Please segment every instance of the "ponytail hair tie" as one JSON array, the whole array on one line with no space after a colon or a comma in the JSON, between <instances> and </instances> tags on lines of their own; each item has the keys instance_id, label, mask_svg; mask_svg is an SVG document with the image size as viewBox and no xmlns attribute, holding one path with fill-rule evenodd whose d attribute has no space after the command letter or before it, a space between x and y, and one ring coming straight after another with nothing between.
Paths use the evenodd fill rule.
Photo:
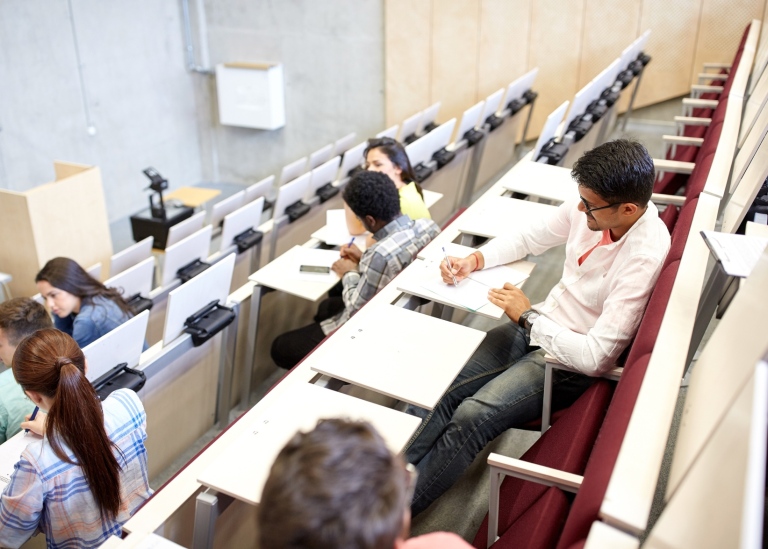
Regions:
<instances>
[{"instance_id":1,"label":"ponytail hair tie","mask_svg":"<svg viewBox=\"0 0 768 549\"><path fill-rule=\"evenodd\" d=\"M70 358L66 357L57 357L55 364L58 370L60 371L63 366L69 364L73 364L72 360Z\"/></svg>"}]
</instances>

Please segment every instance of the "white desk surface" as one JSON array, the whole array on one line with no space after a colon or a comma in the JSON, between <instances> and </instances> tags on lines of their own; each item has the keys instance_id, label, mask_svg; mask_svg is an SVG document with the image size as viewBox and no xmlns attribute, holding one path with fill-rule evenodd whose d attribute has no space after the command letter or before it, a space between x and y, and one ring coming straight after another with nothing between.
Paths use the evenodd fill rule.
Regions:
<instances>
[{"instance_id":1,"label":"white desk surface","mask_svg":"<svg viewBox=\"0 0 768 549\"><path fill-rule=\"evenodd\" d=\"M328 389L306 383L294 386L279 403L267 410L257 418L249 418L247 430L199 476L200 483L244 502L255 505L259 503L262 490L276 456L297 431L307 431L313 429L319 419L341 417L366 420L376 428L393 451L401 451L421 422L419 418Z\"/></svg>"},{"instance_id":2,"label":"white desk surface","mask_svg":"<svg viewBox=\"0 0 768 549\"><path fill-rule=\"evenodd\" d=\"M257 284L285 292L314 302L318 300L338 282L338 277L315 282L303 279L291 278L285 274L295 269L297 258L307 248L297 245L292 248L250 276L249 279Z\"/></svg>"},{"instance_id":3,"label":"white desk surface","mask_svg":"<svg viewBox=\"0 0 768 549\"><path fill-rule=\"evenodd\" d=\"M455 221L458 230L463 233L489 238L493 238L521 226L525 226L539 219L544 215L547 215L557 207L555 206L498 196L483 201Z\"/></svg>"},{"instance_id":4,"label":"white desk surface","mask_svg":"<svg viewBox=\"0 0 768 549\"><path fill-rule=\"evenodd\" d=\"M405 269L397 279L397 289L404 292L455 308L467 311L496 320L500 319L504 314L503 310L490 302L478 309L473 311L438 294L423 286L424 282L439 269L439 263L425 259L414 262ZM505 265L524 275L529 276L536 264L528 261L519 261Z\"/></svg>"},{"instance_id":5,"label":"white desk surface","mask_svg":"<svg viewBox=\"0 0 768 549\"><path fill-rule=\"evenodd\" d=\"M486 336L484 332L391 305L369 303L337 330L332 337L333 344L320 346L304 362L309 362L311 369L327 375L431 410ZM382 334L390 334L386 339Z\"/></svg>"},{"instance_id":6,"label":"white desk surface","mask_svg":"<svg viewBox=\"0 0 768 549\"><path fill-rule=\"evenodd\" d=\"M423 193L423 199L428 210L441 199L445 196L441 193L436 192L425 189L422 189Z\"/></svg>"},{"instance_id":7,"label":"white desk surface","mask_svg":"<svg viewBox=\"0 0 768 549\"><path fill-rule=\"evenodd\" d=\"M747 236L753 236L768 237L768 226L760 223L751 222L747 222L745 232Z\"/></svg>"},{"instance_id":8,"label":"white desk surface","mask_svg":"<svg viewBox=\"0 0 768 549\"><path fill-rule=\"evenodd\" d=\"M569 169L530 161L521 160L499 180L505 189L546 199L561 202L578 197L577 185L572 178Z\"/></svg>"}]
</instances>

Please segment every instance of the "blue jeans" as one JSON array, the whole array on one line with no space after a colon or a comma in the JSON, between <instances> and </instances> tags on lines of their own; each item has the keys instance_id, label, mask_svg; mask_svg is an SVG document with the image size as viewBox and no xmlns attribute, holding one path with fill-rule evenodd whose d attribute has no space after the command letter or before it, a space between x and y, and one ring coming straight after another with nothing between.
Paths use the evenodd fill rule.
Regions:
<instances>
[{"instance_id":1,"label":"blue jeans","mask_svg":"<svg viewBox=\"0 0 768 549\"><path fill-rule=\"evenodd\" d=\"M410 405L407 412L424 420L406 447L405 459L416 466L419 473L412 506L413 516L425 509L438 497L451 487L487 444L507 429L541 418L545 365L543 350L530 348L527 333L511 321L490 331L480 346L432 411ZM553 377L553 408L567 406L588 388L594 379L584 375L555 370Z\"/></svg>"}]
</instances>

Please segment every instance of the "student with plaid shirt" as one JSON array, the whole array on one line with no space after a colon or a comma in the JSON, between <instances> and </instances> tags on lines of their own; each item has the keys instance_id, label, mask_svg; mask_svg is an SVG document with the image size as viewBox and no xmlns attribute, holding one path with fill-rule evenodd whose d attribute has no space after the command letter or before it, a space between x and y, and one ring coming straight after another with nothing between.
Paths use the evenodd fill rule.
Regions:
<instances>
[{"instance_id":1,"label":"student with plaid shirt","mask_svg":"<svg viewBox=\"0 0 768 549\"><path fill-rule=\"evenodd\" d=\"M13 374L27 395L43 412L30 427L45 436L28 444L0 498L0 547L18 548L39 529L45 534L48 548L98 547L113 535L120 535L122 525L152 494L148 483L147 454L144 444L146 437L146 417L140 400L134 392L126 389L115 391L102 403L85 375L85 357L73 338L57 329L47 328L36 332L20 342L13 357Z\"/></svg>"},{"instance_id":2,"label":"student with plaid shirt","mask_svg":"<svg viewBox=\"0 0 768 549\"><path fill-rule=\"evenodd\" d=\"M400 198L394 183L386 174L370 171L357 173L343 191L344 201L373 236L375 243L363 253L355 246L342 246L341 257L331 268L341 277L341 296L331 296L320 304L314 323L304 327L281 335L274 340L271 351L272 358L278 366L288 369L293 367L328 335L342 325L415 258L419 250L431 241L440 232L438 227L431 219L421 219L414 221L400 212Z\"/></svg>"}]
</instances>

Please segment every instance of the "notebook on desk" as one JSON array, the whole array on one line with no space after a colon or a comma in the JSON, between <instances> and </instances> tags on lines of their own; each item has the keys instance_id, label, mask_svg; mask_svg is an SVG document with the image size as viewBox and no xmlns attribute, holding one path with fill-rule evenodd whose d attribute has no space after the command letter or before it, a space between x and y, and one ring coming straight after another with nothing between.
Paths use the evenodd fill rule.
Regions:
<instances>
[{"instance_id":1,"label":"notebook on desk","mask_svg":"<svg viewBox=\"0 0 768 549\"><path fill-rule=\"evenodd\" d=\"M299 383L281 396L281 400L253 419L247 431L212 463L198 478L199 483L256 506L260 500L261 493L275 457L296 432L312 430L319 419L341 417L368 421L377 429L391 449L396 452L401 451L420 423L419 418L328 389L305 383Z\"/></svg>"}]
</instances>

